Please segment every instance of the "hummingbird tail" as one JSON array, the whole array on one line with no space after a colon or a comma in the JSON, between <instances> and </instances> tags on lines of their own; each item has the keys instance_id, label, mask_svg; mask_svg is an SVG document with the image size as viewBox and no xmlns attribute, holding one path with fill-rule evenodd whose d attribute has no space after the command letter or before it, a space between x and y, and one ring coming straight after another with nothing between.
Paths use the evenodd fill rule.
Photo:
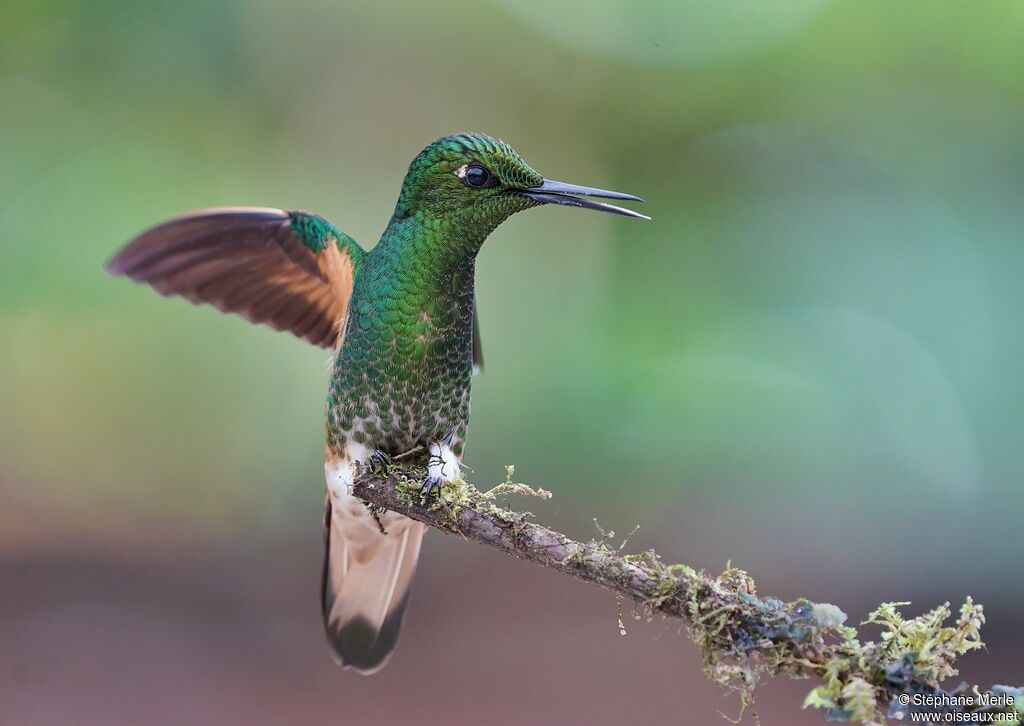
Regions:
<instances>
[{"instance_id":1,"label":"hummingbird tail","mask_svg":"<svg viewBox=\"0 0 1024 726\"><path fill-rule=\"evenodd\" d=\"M381 522L376 521L360 501L333 503L328 493L325 509L326 546L321 595L324 623L329 641L340 663L367 675L375 673L385 665L396 644L410 595L425 526L404 516L388 513Z\"/></svg>"}]
</instances>

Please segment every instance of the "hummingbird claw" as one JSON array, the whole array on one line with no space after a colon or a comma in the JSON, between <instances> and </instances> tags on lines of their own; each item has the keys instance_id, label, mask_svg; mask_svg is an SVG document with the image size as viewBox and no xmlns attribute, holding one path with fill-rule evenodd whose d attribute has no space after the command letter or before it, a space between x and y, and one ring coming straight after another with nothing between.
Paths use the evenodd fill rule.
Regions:
<instances>
[{"instance_id":1,"label":"hummingbird claw","mask_svg":"<svg viewBox=\"0 0 1024 726\"><path fill-rule=\"evenodd\" d=\"M421 498L425 499L429 499L432 495L439 496L440 491L443 481L441 477L432 476L428 474L424 476L424 477L421 483L420 494Z\"/></svg>"}]
</instances>

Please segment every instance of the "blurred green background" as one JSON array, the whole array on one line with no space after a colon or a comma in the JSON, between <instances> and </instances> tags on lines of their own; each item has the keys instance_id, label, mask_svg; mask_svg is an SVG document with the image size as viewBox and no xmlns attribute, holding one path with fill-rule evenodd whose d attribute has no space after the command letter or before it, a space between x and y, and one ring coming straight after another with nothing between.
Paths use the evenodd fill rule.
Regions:
<instances>
[{"instance_id":1,"label":"blurred green background","mask_svg":"<svg viewBox=\"0 0 1024 726\"><path fill-rule=\"evenodd\" d=\"M701 678L699 656L672 624L627 623L628 637L618 636L614 598L474 546L431 536L402 641L389 668L370 680L334 668L321 637L318 607L325 353L290 338L106 277L101 264L121 243L154 221L201 206L247 204L313 209L370 247L390 215L408 162L432 138L474 129L507 139L544 175L643 195L649 224L556 207L530 211L505 223L483 247L476 274L487 370L476 382L468 461L480 486L499 481L510 462L523 480L555 491L552 503L531 505L543 521L582 538L595 534L592 517L621 534L642 523L629 545L717 571L729 560L752 571L764 593L837 602L857 621L882 600L914 600L913 612L970 594L988 606L987 651L965 659L964 678L1021 682L1024 356L1022 83L1024 8L1019 2L688 1L541 0L382 4L330 2L10 2L0 8L0 723L430 723L718 722L739 708ZM758 703L763 724L821 722L796 708L809 684L769 684Z\"/></svg>"}]
</instances>

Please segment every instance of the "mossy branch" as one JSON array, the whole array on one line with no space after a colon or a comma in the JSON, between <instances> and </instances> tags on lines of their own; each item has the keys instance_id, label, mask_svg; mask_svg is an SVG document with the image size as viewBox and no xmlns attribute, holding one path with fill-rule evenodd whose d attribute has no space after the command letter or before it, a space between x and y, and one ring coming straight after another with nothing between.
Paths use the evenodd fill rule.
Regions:
<instances>
[{"instance_id":1,"label":"mossy branch","mask_svg":"<svg viewBox=\"0 0 1024 726\"><path fill-rule=\"evenodd\" d=\"M822 709L827 720L877 724L888 718L910 723L912 713L933 714L937 722L945 713L973 713L973 722L1024 723L1024 689L998 685L984 691L963 683L948 691L940 687L943 680L958 674L953 662L963 653L983 647L979 630L984 621L982 606L968 598L954 618L948 603L916 618L905 619L897 609L909 603L884 603L863 623L882 626L880 642L861 642L855 629L845 625L846 616L837 606L800 599L789 602L757 595L753 579L745 571L731 567L715 577L682 564L666 565L653 550L629 556L608 544L609 536L583 543L530 521L531 514L515 512L499 504L496 497L509 494L550 497L549 493L512 481L513 469L509 467L507 481L484 493L464 481L444 485L438 497L425 502L418 492L423 469L393 466L368 468L356 478L353 491L373 509L395 511L449 534L484 544L604 588L635 602L641 617L658 614L683 620L693 641L700 647L708 677L723 687L739 692L745 706L759 681L777 675L815 679L821 683L811 690L802 706Z\"/></svg>"}]
</instances>

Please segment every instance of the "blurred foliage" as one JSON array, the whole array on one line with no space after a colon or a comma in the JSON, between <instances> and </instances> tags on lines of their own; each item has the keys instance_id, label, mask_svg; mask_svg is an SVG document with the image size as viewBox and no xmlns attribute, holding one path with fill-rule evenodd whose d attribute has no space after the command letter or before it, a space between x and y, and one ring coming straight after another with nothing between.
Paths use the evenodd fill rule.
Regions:
<instances>
[{"instance_id":1,"label":"blurred foliage","mask_svg":"<svg viewBox=\"0 0 1024 726\"><path fill-rule=\"evenodd\" d=\"M0 377L0 486L69 511L171 516L227 533L253 521L305 528L320 499L326 356L296 341L105 277L100 266L118 245L147 225L188 209L226 203L314 209L369 247L383 230L409 160L433 137L469 128L501 136L552 178L640 193L654 221L643 224L565 209L535 210L506 222L484 247L476 274L488 368L476 385L468 461L485 480L511 462L584 520L602 501L670 538L686 536L689 509L717 513L720 558L754 556L769 536L825 559L837 550L861 552L864 576L895 576L900 564L878 558L905 545L907 518L934 523L936 562L914 564L921 583L971 562L957 583L990 605L1013 594L990 584L993 572L1024 565L1024 553L1011 536L1024 508L1020 438L1024 423L1022 252L1024 162L1020 134L1024 7L1019 3L796 1L771 14L754 2L504 2L407 4L401 11L368 3L13 1L0 8L0 224Z\"/></svg>"}]
</instances>

